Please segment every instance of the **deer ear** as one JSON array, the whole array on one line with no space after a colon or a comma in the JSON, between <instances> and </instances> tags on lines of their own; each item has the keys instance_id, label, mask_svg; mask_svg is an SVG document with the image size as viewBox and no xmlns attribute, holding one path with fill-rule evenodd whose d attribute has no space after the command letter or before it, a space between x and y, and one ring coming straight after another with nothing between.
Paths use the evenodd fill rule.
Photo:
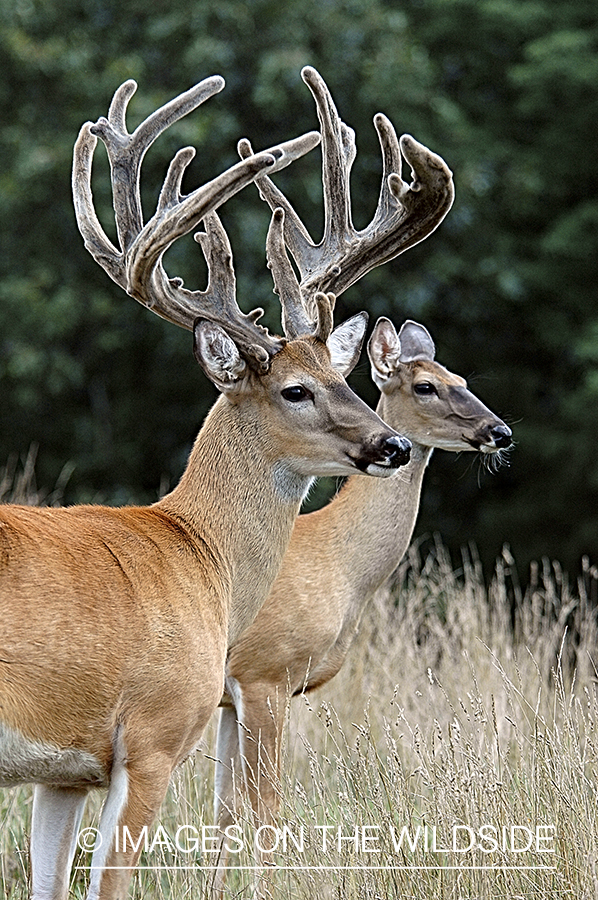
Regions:
<instances>
[{"instance_id":1,"label":"deer ear","mask_svg":"<svg viewBox=\"0 0 598 900\"><path fill-rule=\"evenodd\" d=\"M208 321L199 319L194 326L194 356L207 376L223 394L237 390L248 368L235 343L223 328Z\"/></svg>"},{"instance_id":2,"label":"deer ear","mask_svg":"<svg viewBox=\"0 0 598 900\"><path fill-rule=\"evenodd\" d=\"M411 320L407 320L400 329L399 335L401 347L400 361L403 363L419 360L426 360L430 361L434 360L435 354L435 345L429 333L425 327Z\"/></svg>"},{"instance_id":3,"label":"deer ear","mask_svg":"<svg viewBox=\"0 0 598 900\"><path fill-rule=\"evenodd\" d=\"M394 374L400 365L401 357L401 342L392 322L384 317L380 317L376 323L368 344L368 352L372 369L372 378L379 389Z\"/></svg>"},{"instance_id":4,"label":"deer ear","mask_svg":"<svg viewBox=\"0 0 598 900\"><path fill-rule=\"evenodd\" d=\"M360 312L344 322L332 331L326 342L331 356L332 367L344 376L348 375L353 369L359 359L369 316L364 312Z\"/></svg>"}]
</instances>

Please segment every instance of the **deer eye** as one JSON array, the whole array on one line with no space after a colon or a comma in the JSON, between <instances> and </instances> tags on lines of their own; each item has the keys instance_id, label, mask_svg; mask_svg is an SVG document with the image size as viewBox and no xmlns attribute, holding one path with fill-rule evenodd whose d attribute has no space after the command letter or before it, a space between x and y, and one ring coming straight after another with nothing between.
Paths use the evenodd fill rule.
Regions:
<instances>
[{"instance_id":1,"label":"deer eye","mask_svg":"<svg viewBox=\"0 0 598 900\"><path fill-rule=\"evenodd\" d=\"M432 383L428 382L422 382L414 385L413 389L415 394L422 396L429 396L437 393L436 387Z\"/></svg>"},{"instance_id":2,"label":"deer eye","mask_svg":"<svg viewBox=\"0 0 598 900\"><path fill-rule=\"evenodd\" d=\"M281 394L284 399L290 402L295 403L311 399L313 400L313 394L306 388L300 385L295 385L286 388L281 391Z\"/></svg>"}]
</instances>

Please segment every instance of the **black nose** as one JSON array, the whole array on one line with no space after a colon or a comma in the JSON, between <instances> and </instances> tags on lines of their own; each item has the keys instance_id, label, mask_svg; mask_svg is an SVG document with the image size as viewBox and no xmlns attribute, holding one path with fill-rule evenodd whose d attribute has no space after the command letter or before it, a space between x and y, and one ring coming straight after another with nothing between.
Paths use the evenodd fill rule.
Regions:
<instances>
[{"instance_id":1,"label":"black nose","mask_svg":"<svg viewBox=\"0 0 598 900\"><path fill-rule=\"evenodd\" d=\"M410 441L403 437L399 436L392 436L384 440L380 448L380 453L383 458L387 460L394 469L408 463L410 458L411 446Z\"/></svg>"},{"instance_id":2,"label":"black nose","mask_svg":"<svg viewBox=\"0 0 598 900\"><path fill-rule=\"evenodd\" d=\"M510 446L512 439L512 432L510 428L504 424L495 427L491 429L491 436L497 448L501 449Z\"/></svg>"}]
</instances>

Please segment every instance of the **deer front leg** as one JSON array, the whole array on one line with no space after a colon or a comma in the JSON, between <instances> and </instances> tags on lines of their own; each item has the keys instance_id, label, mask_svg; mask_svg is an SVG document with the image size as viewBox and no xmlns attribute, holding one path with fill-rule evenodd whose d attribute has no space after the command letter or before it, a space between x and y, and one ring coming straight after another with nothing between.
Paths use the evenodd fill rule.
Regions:
<instances>
[{"instance_id":1,"label":"deer front leg","mask_svg":"<svg viewBox=\"0 0 598 900\"><path fill-rule=\"evenodd\" d=\"M235 679L227 677L226 686L234 706L221 708L217 739L214 815L222 833L219 862L212 888L212 896L217 899L224 896L229 856L224 829L235 822L239 806L239 772L251 804L255 829L263 825L274 826L279 807L279 750L285 710L279 710L277 702L280 692L278 686L261 685L243 686ZM255 848L256 862L265 866L271 863L272 854L259 848L267 846L268 831L262 833L262 843ZM257 872L255 883L255 898L269 896L268 886L270 879L262 872Z\"/></svg>"},{"instance_id":2,"label":"deer front leg","mask_svg":"<svg viewBox=\"0 0 598 900\"><path fill-rule=\"evenodd\" d=\"M31 890L32 900L66 900L67 896L71 869L77 845L77 837L88 792L84 789L70 789L37 784L34 791L31 832Z\"/></svg>"},{"instance_id":3,"label":"deer front leg","mask_svg":"<svg viewBox=\"0 0 598 900\"><path fill-rule=\"evenodd\" d=\"M242 693L241 714L238 720L239 745L245 783L257 826L264 825L271 826L275 825L280 803L280 746L285 716L285 707L281 696L283 692L279 685L267 685L259 684L244 688Z\"/></svg>"},{"instance_id":4,"label":"deer front leg","mask_svg":"<svg viewBox=\"0 0 598 900\"><path fill-rule=\"evenodd\" d=\"M256 863L264 867L256 873L255 886L255 898L271 897L272 876L268 868L273 866L273 853L266 849L274 842L274 833L268 829L275 827L280 805L280 748L286 708L283 689L278 685L257 684L244 688L241 693L241 701L236 708L242 710L242 715L239 719L239 746L245 782L254 816L256 829L262 827L255 849Z\"/></svg>"},{"instance_id":5,"label":"deer front leg","mask_svg":"<svg viewBox=\"0 0 598 900\"><path fill-rule=\"evenodd\" d=\"M124 759L114 766L108 795L100 818L99 833L92 859L92 872L87 900L125 900L130 879L144 844L143 837L144 829L148 830L155 818L166 793L174 765L169 757L161 753L155 753L136 762L129 762Z\"/></svg>"},{"instance_id":6,"label":"deer front leg","mask_svg":"<svg viewBox=\"0 0 598 900\"><path fill-rule=\"evenodd\" d=\"M217 868L212 886L212 898L220 898L224 896L227 873L227 865L229 858L228 842L225 835L225 828L234 824L237 818L240 782L243 778L239 747L239 739L237 719L237 709L224 706L220 711L217 735L215 774L214 821L220 828L221 835Z\"/></svg>"},{"instance_id":7,"label":"deer front leg","mask_svg":"<svg viewBox=\"0 0 598 900\"><path fill-rule=\"evenodd\" d=\"M239 739L237 719L237 712L235 708L223 707L220 712L217 735L217 740L215 774L214 821L223 829L235 822L237 817L239 781L243 776L239 748Z\"/></svg>"}]
</instances>

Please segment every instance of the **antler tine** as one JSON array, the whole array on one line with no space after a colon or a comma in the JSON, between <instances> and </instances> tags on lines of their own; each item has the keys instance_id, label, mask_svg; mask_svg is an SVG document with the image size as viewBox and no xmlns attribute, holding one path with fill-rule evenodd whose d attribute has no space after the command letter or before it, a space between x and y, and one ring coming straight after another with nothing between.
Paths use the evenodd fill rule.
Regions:
<instances>
[{"instance_id":1,"label":"antler tine","mask_svg":"<svg viewBox=\"0 0 598 900\"><path fill-rule=\"evenodd\" d=\"M207 215L248 184L267 167L275 171L287 165L294 159L311 149L318 142L318 134L312 133L282 144L275 148L256 154L228 169L184 198L180 197L180 184L184 169L194 154L190 147L180 151L171 163L160 197L156 213L139 234L128 255L128 292L147 306L149 297L152 302L151 308L163 316L167 310L160 309L163 293L157 289L161 281L166 286L168 278L161 264L162 255L177 238L193 230ZM183 322L178 318L176 323L191 328L194 320L201 312L191 306ZM153 284L154 290L148 290Z\"/></svg>"},{"instance_id":2,"label":"antler tine","mask_svg":"<svg viewBox=\"0 0 598 900\"><path fill-rule=\"evenodd\" d=\"M300 286L287 254L283 235L285 214L284 209L279 207L273 211L266 242L266 252L268 268L272 271L275 292L279 296L282 309L282 325L284 333L291 339L313 331L313 324L308 317L302 301Z\"/></svg>"},{"instance_id":3,"label":"antler tine","mask_svg":"<svg viewBox=\"0 0 598 900\"><path fill-rule=\"evenodd\" d=\"M232 253L228 237L216 212L212 212L205 216L203 222L205 231L194 234L195 240L201 245L208 267L209 276L206 291L188 294L189 302L203 310L201 317L223 325L232 338L236 340L249 364L260 372L267 371L272 354L282 347L283 340L269 334L267 329L257 324L257 320L263 315L263 309L258 308L247 314L241 313L236 301L236 282L232 260ZM251 332L251 343L247 342L247 334Z\"/></svg>"},{"instance_id":4,"label":"antler tine","mask_svg":"<svg viewBox=\"0 0 598 900\"><path fill-rule=\"evenodd\" d=\"M308 305L304 303L299 282L287 254L284 236L285 210L279 207L274 210L267 236L266 249L268 265L272 272L275 292L279 295L282 309L282 322L284 333L289 339L310 335L318 337L325 342L331 333L333 325L333 313L336 297L332 294L316 293Z\"/></svg>"},{"instance_id":5,"label":"antler tine","mask_svg":"<svg viewBox=\"0 0 598 900\"><path fill-rule=\"evenodd\" d=\"M320 245L327 249L327 253L341 253L347 237L355 233L352 223L349 183L350 170L356 156L355 133L351 128L341 121L331 95L324 81L316 70L311 67L304 67L301 74L315 99L322 135L323 168L322 173L324 196L324 236Z\"/></svg>"},{"instance_id":6,"label":"antler tine","mask_svg":"<svg viewBox=\"0 0 598 900\"><path fill-rule=\"evenodd\" d=\"M125 253L139 233L143 225L140 195L140 168L145 154L157 137L176 121L189 113L225 87L224 79L218 75L203 80L189 90L176 97L148 116L130 136L126 129L126 113L129 102L137 89L137 83L131 79L122 84L114 94L109 110L108 118L102 117L90 127L91 133L103 140L108 153L112 174L115 216L120 246Z\"/></svg>"},{"instance_id":7,"label":"antler tine","mask_svg":"<svg viewBox=\"0 0 598 900\"><path fill-rule=\"evenodd\" d=\"M317 262L319 255L310 235L292 206L286 197L267 175L263 175L255 179L255 183L261 197L269 205L273 212L278 208L284 210L284 230L285 242L290 250L302 273L311 268L309 264L311 250L313 257L313 265ZM241 158L246 159L253 155L253 149L248 139L244 138L238 142L237 149Z\"/></svg>"},{"instance_id":8,"label":"antler tine","mask_svg":"<svg viewBox=\"0 0 598 900\"><path fill-rule=\"evenodd\" d=\"M143 225L139 189L140 166L145 152L163 130L223 87L223 80L216 76L202 82L153 113L129 136L125 123L127 105L136 88L134 81L125 82L115 93L107 119L101 118L96 124L86 123L81 130L75 146L73 165L73 194L78 224L88 250L111 277L133 297L159 315L187 329L192 329L195 319L202 317L221 323L238 337L241 346L250 347L257 343L268 349L270 355L279 349L279 342L269 336L266 329L254 324L263 311L258 310L246 315L238 308L234 295L234 274L225 291L218 279L218 265L232 272L230 247L221 227L210 215L219 206L267 169L274 173L317 145L321 135L313 132L246 158L186 196L181 195L182 177L195 153L192 147L180 150L170 164L154 216ZM212 262L210 273L211 285L206 291L186 291L180 278L169 279L162 265L163 254L176 239L197 227L202 220L209 220L204 237L200 236L199 241ZM95 212L91 187L91 167L98 136L106 146L110 162L114 205L120 248L116 248L105 234ZM217 265L218 252L222 254Z\"/></svg>"},{"instance_id":9,"label":"antler tine","mask_svg":"<svg viewBox=\"0 0 598 900\"><path fill-rule=\"evenodd\" d=\"M381 147L383 162L383 177L377 209L371 222L364 230L357 231L352 224L349 185L350 170L355 157L354 132L340 120L327 86L315 69L306 66L301 75L314 96L322 132L322 158L325 216L324 237L318 245L314 243L293 208L267 175L263 174L255 179L262 198L273 208L280 207L285 210L284 239L299 269L304 305L318 291L339 295L373 268L390 260L427 237L441 222L451 207L454 197L452 174L441 158L406 134L398 141L394 128L385 115L377 114L374 121ZM410 165L414 180L409 185L400 177L404 159ZM247 158L251 148L246 140L239 145L240 156Z\"/></svg>"}]
</instances>

